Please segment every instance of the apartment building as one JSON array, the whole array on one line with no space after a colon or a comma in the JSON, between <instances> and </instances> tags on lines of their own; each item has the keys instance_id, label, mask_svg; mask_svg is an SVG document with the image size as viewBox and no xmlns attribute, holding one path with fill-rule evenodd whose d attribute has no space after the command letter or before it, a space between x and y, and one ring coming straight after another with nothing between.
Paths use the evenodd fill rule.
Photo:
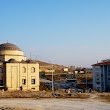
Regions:
<instances>
[{"instance_id":1,"label":"apartment building","mask_svg":"<svg viewBox=\"0 0 110 110\"><path fill-rule=\"evenodd\" d=\"M93 88L102 92L105 92L110 91L110 59L105 59L107 60L103 60L99 63L97 63L92 65L93 69Z\"/></svg>"}]
</instances>

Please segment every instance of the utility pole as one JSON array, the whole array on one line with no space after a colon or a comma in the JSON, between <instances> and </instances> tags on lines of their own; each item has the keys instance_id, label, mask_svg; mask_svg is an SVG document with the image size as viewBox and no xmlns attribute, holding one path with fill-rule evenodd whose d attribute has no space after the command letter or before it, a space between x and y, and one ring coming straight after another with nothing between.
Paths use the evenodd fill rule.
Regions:
<instances>
[{"instance_id":1,"label":"utility pole","mask_svg":"<svg viewBox=\"0 0 110 110\"><path fill-rule=\"evenodd\" d=\"M87 89L87 73L85 73L86 75L86 91Z\"/></svg>"},{"instance_id":2,"label":"utility pole","mask_svg":"<svg viewBox=\"0 0 110 110\"><path fill-rule=\"evenodd\" d=\"M52 92L54 95L54 86L53 75L53 63L52 65Z\"/></svg>"},{"instance_id":3,"label":"utility pole","mask_svg":"<svg viewBox=\"0 0 110 110\"><path fill-rule=\"evenodd\" d=\"M30 61L31 59L31 50L30 52Z\"/></svg>"},{"instance_id":4,"label":"utility pole","mask_svg":"<svg viewBox=\"0 0 110 110\"><path fill-rule=\"evenodd\" d=\"M53 63L49 61L51 63L52 69L51 67L52 73L52 92L54 95L54 85L53 74Z\"/></svg>"}]
</instances>

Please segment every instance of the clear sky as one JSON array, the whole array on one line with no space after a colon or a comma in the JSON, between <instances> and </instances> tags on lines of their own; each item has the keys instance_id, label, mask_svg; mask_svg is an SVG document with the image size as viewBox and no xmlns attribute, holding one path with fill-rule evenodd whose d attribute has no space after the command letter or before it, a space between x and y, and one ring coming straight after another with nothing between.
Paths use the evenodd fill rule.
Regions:
<instances>
[{"instance_id":1,"label":"clear sky","mask_svg":"<svg viewBox=\"0 0 110 110\"><path fill-rule=\"evenodd\" d=\"M0 0L0 44L2 43L9 42L17 45L20 49L24 51L26 56L29 57L29 53L31 50L33 59L35 59L49 62L50 61L54 63L70 66L72 65L74 66L89 67L96 62L106 58L110 58L110 0Z\"/></svg>"}]
</instances>

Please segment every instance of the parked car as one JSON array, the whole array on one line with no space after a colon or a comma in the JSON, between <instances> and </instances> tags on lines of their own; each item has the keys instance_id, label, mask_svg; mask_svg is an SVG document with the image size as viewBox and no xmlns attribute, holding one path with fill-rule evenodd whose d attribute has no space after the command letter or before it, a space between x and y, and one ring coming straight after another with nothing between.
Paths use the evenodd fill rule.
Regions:
<instances>
[{"instance_id":1,"label":"parked car","mask_svg":"<svg viewBox=\"0 0 110 110\"><path fill-rule=\"evenodd\" d=\"M71 89L71 93L76 93L78 91L75 89Z\"/></svg>"},{"instance_id":2,"label":"parked car","mask_svg":"<svg viewBox=\"0 0 110 110\"><path fill-rule=\"evenodd\" d=\"M55 93L52 95L59 96L61 95L57 92L53 92Z\"/></svg>"},{"instance_id":3,"label":"parked car","mask_svg":"<svg viewBox=\"0 0 110 110\"><path fill-rule=\"evenodd\" d=\"M81 89L77 89L78 94L79 93L83 93L84 91Z\"/></svg>"}]
</instances>

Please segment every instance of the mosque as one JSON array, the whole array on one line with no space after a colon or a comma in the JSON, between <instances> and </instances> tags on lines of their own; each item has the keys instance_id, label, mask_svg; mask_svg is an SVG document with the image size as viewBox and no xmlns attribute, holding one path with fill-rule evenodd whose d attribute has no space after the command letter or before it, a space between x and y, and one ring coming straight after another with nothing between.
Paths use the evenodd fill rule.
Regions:
<instances>
[{"instance_id":1,"label":"mosque","mask_svg":"<svg viewBox=\"0 0 110 110\"><path fill-rule=\"evenodd\" d=\"M6 42L8 43L4 43L0 45L0 87L2 87L6 86L8 89L9 90L21 90L19 89L26 90L31 90L38 91L39 89L39 65L36 61L30 60L26 60L26 56L24 56L24 53L20 48L13 44Z\"/></svg>"}]
</instances>

